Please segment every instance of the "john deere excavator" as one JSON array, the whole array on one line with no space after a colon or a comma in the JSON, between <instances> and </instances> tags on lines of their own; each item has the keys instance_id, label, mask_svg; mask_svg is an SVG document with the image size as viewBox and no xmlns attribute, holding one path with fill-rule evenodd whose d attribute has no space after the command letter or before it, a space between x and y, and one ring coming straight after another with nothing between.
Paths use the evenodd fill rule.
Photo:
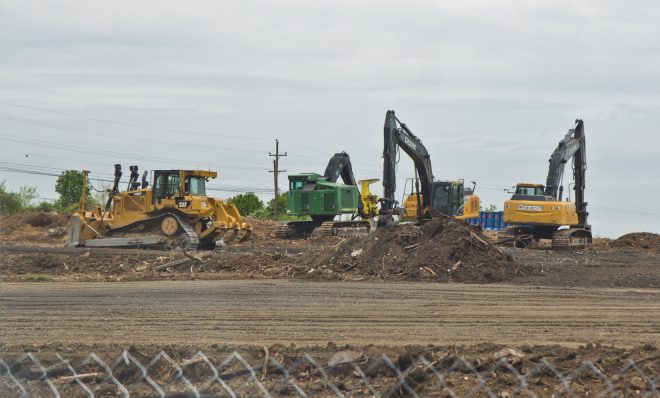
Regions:
<instances>
[{"instance_id":1,"label":"john deere excavator","mask_svg":"<svg viewBox=\"0 0 660 398\"><path fill-rule=\"evenodd\" d=\"M234 205L225 203L221 199L206 196L206 183L209 178L216 178L218 173L211 171L189 170L154 170L151 187L147 181L147 172L143 172L141 184L139 180L138 166L130 166L131 173L126 191L120 191L119 185L122 174L121 165L115 165L114 184L105 208L96 208L88 212L85 205L88 171L83 171L84 180L79 210L71 216L68 246L105 247L168 248L180 247L186 250L204 249L209 250L215 248L217 240L223 239L228 243L234 240L244 241L248 239L253 227L244 221Z\"/></svg>"},{"instance_id":2,"label":"john deere excavator","mask_svg":"<svg viewBox=\"0 0 660 398\"><path fill-rule=\"evenodd\" d=\"M312 219L308 221L293 221L280 223L276 232L277 237L287 239L313 236L353 236L366 234L370 231L371 224L369 220L377 215L377 197L369 192L369 185L379 180L376 179L364 180L357 182L354 176L349 156L345 151L334 155L330 160L323 175L308 173L289 175L289 190L287 194L286 210L288 215L297 216L308 216ZM354 216L350 221L335 220L336 216L347 214ZM336 183L340 176L343 180L343 184Z\"/></svg>"},{"instance_id":3,"label":"john deere excavator","mask_svg":"<svg viewBox=\"0 0 660 398\"><path fill-rule=\"evenodd\" d=\"M380 198L381 207L379 212L378 227L393 224L395 215L401 216L405 209L398 207L398 203L395 199L396 183L397 148L401 148L413 161L416 175L415 182L415 191L411 196L417 203L416 209L417 219L422 222L430 219L435 216L442 215L462 219L478 217L479 211L479 198L473 195L465 196L464 180L446 181L436 181L433 176L430 155L419 137L412 133L410 129L396 117L394 110L387 110L384 127L384 147L383 154L384 162L383 177L384 197Z\"/></svg>"},{"instance_id":4,"label":"john deere excavator","mask_svg":"<svg viewBox=\"0 0 660 398\"><path fill-rule=\"evenodd\" d=\"M549 168L545 188L542 184L518 183L512 198L504 203L503 219L505 223L514 225L503 229L498 235L498 241L518 247L526 247L535 241L542 239L552 239L552 249L580 248L592 243L591 227L588 223L587 203L585 199L586 147L583 121L578 119L574 128L569 130L553 152L549 160ZM575 201L563 200L563 186L562 181L565 164L573 158L573 170Z\"/></svg>"}]
</instances>

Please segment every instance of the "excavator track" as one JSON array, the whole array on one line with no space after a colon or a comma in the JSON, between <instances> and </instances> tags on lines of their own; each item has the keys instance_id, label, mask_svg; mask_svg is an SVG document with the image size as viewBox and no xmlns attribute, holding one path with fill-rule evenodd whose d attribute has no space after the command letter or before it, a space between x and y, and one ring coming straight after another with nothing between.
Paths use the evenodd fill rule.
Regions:
<instances>
[{"instance_id":1,"label":"excavator track","mask_svg":"<svg viewBox=\"0 0 660 398\"><path fill-rule=\"evenodd\" d=\"M137 221L121 227L112 229L107 232L107 236L120 236L127 233L138 233L133 231L140 228L140 233L145 230L145 234L149 234L148 230L158 230L161 222L165 217L170 216L174 217L179 225L180 233L172 239L171 238L173 246L179 246L185 250L197 250L199 243L198 236L192 227L179 216L174 213L167 212L151 218ZM162 235L159 230L158 235Z\"/></svg>"},{"instance_id":2,"label":"excavator track","mask_svg":"<svg viewBox=\"0 0 660 398\"><path fill-rule=\"evenodd\" d=\"M322 223L319 227L314 230L314 236L333 236L344 237L363 236L368 234L371 226L368 221L328 221Z\"/></svg>"},{"instance_id":3,"label":"excavator track","mask_svg":"<svg viewBox=\"0 0 660 398\"><path fill-rule=\"evenodd\" d=\"M281 239L287 239L291 238L289 230L290 230L288 223L289 222L283 222L285 223L280 223L278 224L274 234L276 238Z\"/></svg>"},{"instance_id":4,"label":"excavator track","mask_svg":"<svg viewBox=\"0 0 660 398\"><path fill-rule=\"evenodd\" d=\"M557 230L552 237L552 248L558 250L581 249L592 243L592 235L590 231L580 228L568 228L570 229Z\"/></svg>"},{"instance_id":5,"label":"excavator track","mask_svg":"<svg viewBox=\"0 0 660 398\"><path fill-rule=\"evenodd\" d=\"M520 248L526 248L530 246L534 241L534 235L518 227L508 227L503 229L498 233L497 238L497 244L506 246L510 246Z\"/></svg>"},{"instance_id":6,"label":"excavator track","mask_svg":"<svg viewBox=\"0 0 660 398\"><path fill-rule=\"evenodd\" d=\"M315 230L319 224L314 221L292 221L290 222L284 222L278 223L277 228L275 232L275 236L280 239L294 239L307 238L313 235Z\"/></svg>"},{"instance_id":7,"label":"excavator track","mask_svg":"<svg viewBox=\"0 0 660 398\"><path fill-rule=\"evenodd\" d=\"M336 224L332 221L327 221L329 222L324 222L318 227L314 230L313 235L316 236L332 236L336 234L335 231L334 224Z\"/></svg>"}]
</instances>

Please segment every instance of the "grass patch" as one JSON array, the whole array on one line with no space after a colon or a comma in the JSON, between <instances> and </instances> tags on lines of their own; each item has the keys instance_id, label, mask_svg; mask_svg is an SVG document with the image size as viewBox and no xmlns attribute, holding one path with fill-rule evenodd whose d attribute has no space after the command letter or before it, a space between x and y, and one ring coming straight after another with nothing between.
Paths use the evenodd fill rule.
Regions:
<instances>
[{"instance_id":1,"label":"grass patch","mask_svg":"<svg viewBox=\"0 0 660 398\"><path fill-rule=\"evenodd\" d=\"M50 275L42 274L27 274L25 278L26 280L33 281L50 281L53 279Z\"/></svg>"}]
</instances>

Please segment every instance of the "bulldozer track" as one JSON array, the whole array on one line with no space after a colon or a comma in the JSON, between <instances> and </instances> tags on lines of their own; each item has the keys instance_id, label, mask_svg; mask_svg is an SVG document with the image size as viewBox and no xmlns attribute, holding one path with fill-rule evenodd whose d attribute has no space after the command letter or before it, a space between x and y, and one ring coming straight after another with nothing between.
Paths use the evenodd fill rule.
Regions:
<instances>
[{"instance_id":1,"label":"bulldozer track","mask_svg":"<svg viewBox=\"0 0 660 398\"><path fill-rule=\"evenodd\" d=\"M190 250L197 250L199 243L199 239L197 234L191 226L175 213L169 212L165 212L149 219L141 220L132 223L121 227L112 229L106 235L112 236L128 232L140 225L150 226L152 228L160 221L166 217L171 216L175 218L183 232L176 237L177 245L180 245L183 249Z\"/></svg>"}]
</instances>

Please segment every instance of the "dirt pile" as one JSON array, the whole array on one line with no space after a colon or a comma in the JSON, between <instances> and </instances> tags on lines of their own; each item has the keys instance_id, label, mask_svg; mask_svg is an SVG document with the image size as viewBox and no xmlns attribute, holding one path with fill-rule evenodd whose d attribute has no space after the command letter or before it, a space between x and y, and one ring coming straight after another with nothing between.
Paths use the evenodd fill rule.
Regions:
<instances>
[{"instance_id":1,"label":"dirt pile","mask_svg":"<svg viewBox=\"0 0 660 398\"><path fill-rule=\"evenodd\" d=\"M652 251L660 253L660 234L645 232L639 232L635 233L630 233L622 236L617 239L610 242L609 245L616 248L631 248Z\"/></svg>"},{"instance_id":2,"label":"dirt pile","mask_svg":"<svg viewBox=\"0 0 660 398\"><path fill-rule=\"evenodd\" d=\"M336 245L307 253L304 260L309 269L310 278L317 274L346 273L388 279L453 281L475 283L504 281L523 274L527 271L510 256L494 245L479 231L461 221L448 218L437 218L421 226L410 224L404 224L378 230L369 236L340 241Z\"/></svg>"},{"instance_id":3,"label":"dirt pile","mask_svg":"<svg viewBox=\"0 0 660 398\"><path fill-rule=\"evenodd\" d=\"M274 234L277 226L277 222L270 220L265 220L249 217L243 217L244 221L250 224L253 228L253 232L251 236L250 241L267 241L275 239Z\"/></svg>"},{"instance_id":4,"label":"dirt pile","mask_svg":"<svg viewBox=\"0 0 660 398\"><path fill-rule=\"evenodd\" d=\"M69 220L69 216L55 213L45 213L44 212L29 214L18 214L7 216L0 218L0 241L4 244L8 243L25 242L42 245L63 245L66 240L66 227Z\"/></svg>"}]
</instances>

